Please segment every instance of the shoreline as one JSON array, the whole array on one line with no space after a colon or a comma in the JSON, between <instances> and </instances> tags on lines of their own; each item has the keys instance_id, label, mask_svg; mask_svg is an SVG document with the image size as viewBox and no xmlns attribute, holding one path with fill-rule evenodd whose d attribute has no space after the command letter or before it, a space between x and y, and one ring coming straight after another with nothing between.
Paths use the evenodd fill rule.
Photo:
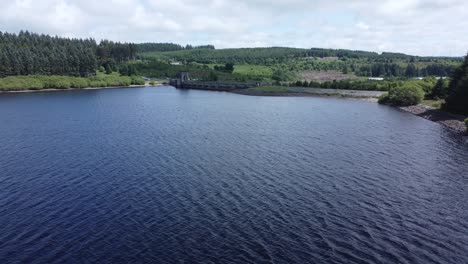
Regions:
<instances>
[{"instance_id":1,"label":"shoreline","mask_svg":"<svg viewBox=\"0 0 468 264\"><path fill-rule=\"evenodd\" d=\"M349 96L337 94L323 94L301 93L293 93L295 92L287 93L263 93L261 92L257 94L255 93L250 93L252 92L245 93L239 90L235 90L233 91L229 91L229 93L237 94L241 95L250 96L256 96L277 97L317 97L328 98L347 99L363 101L378 103L378 98L369 97L365 97Z\"/></svg>"},{"instance_id":2,"label":"shoreline","mask_svg":"<svg viewBox=\"0 0 468 264\"><path fill-rule=\"evenodd\" d=\"M60 89L54 88L41 89L33 90L16 90L0 91L0 94L21 93L26 93L47 92L67 91L84 90L94 90L107 89L128 88L143 88L147 86L145 85L131 85L129 86L117 86L99 87L95 87L75 88Z\"/></svg>"},{"instance_id":3,"label":"shoreline","mask_svg":"<svg viewBox=\"0 0 468 264\"><path fill-rule=\"evenodd\" d=\"M253 89L242 89L237 90L229 91L231 93L250 96L266 96L289 97L327 97L340 98L360 100L360 101L377 102L378 98L381 94L387 92L373 91L349 90L330 89L316 88L285 87L281 87L285 92L267 92L259 90Z\"/></svg>"},{"instance_id":4,"label":"shoreline","mask_svg":"<svg viewBox=\"0 0 468 264\"><path fill-rule=\"evenodd\" d=\"M333 89L289 87L285 87L287 92L268 92L252 89L242 89L227 91L230 93L249 96L289 97L327 97L349 99L375 103L378 103L378 94L385 93L378 91L344 90ZM461 135L468 140L468 134L464 122L465 116L454 114L442 111L436 108L420 104L418 105L403 107L394 107L397 109L420 117L433 122L438 123ZM147 84L143 85L117 86L101 87L71 88L65 89L56 89L52 88L36 90L22 90L0 91L0 94L17 94L26 93L51 92L85 90L115 89L124 88L142 88L151 86Z\"/></svg>"},{"instance_id":5,"label":"shoreline","mask_svg":"<svg viewBox=\"0 0 468 264\"><path fill-rule=\"evenodd\" d=\"M296 92L267 92L251 89L230 91L232 93L250 96L267 96L290 97L330 97L348 99L378 103L378 98L374 97L380 92L376 91L342 90L328 89L305 90L308 92L304 92L305 89L316 89L314 88L298 88L290 87L285 90L293 90ZM439 124L462 136L468 141L468 133L464 122L465 116L451 113L445 112L436 108L420 104L418 105L403 107L394 107L397 109ZM371 96L372 92L376 95Z\"/></svg>"},{"instance_id":6,"label":"shoreline","mask_svg":"<svg viewBox=\"0 0 468 264\"><path fill-rule=\"evenodd\" d=\"M416 105L404 107L395 107L400 110L420 117L433 122L438 123L463 136L468 139L468 133L464 122L465 116L451 113L440 110L436 108L424 105L418 104L420 105Z\"/></svg>"}]
</instances>

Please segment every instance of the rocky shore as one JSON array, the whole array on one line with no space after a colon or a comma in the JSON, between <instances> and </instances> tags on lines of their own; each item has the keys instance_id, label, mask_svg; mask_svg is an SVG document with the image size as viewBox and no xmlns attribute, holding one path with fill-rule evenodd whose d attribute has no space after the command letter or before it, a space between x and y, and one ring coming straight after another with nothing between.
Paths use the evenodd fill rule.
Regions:
<instances>
[{"instance_id":1,"label":"rocky shore","mask_svg":"<svg viewBox=\"0 0 468 264\"><path fill-rule=\"evenodd\" d=\"M364 100L373 102L377 102L377 98L387 92L377 91L340 90L334 89L302 88L300 87L273 87L276 89L269 89L265 91L255 88L231 91L231 92L245 95L260 96L332 96ZM416 106L399 107L400 110L411 113L426 119L443 125L461 135L468 141L468 134L466 131L466 127L464 122L465 116L450 113L442 111L436 108L424 105L414 105Z\"/></svg>"},{"instance_id":2,"label":"rocky shore","mask_svg":"<svg viewBox=\"0 0 468 264\"><path fill-rule=\"evenodd\" d=\"M295 96L293 97L302 96L314 96L337 97L354 98L369 101L377 102L377 98L387 92L377 91L348 90L313 88L291 87L270 87L266 90L259 87L260 88L255 88L235 90L230 92L244 95L259 96Z\"/></svg>"},{"instance_id":3,"label":"rocky shore","mask_svg":"<svg viewBox=\"0 0 468 264\"><path fill-rule=\"evenodd\" d=\"M465 134L466 136L466 127L464 123L465 116L449 113L440 110L433 107L422 105L414 105L416 106L400 107L398 108L402 110L413 114L432 121L443 125L462 135Z\"/></svg>"}]
</instances>

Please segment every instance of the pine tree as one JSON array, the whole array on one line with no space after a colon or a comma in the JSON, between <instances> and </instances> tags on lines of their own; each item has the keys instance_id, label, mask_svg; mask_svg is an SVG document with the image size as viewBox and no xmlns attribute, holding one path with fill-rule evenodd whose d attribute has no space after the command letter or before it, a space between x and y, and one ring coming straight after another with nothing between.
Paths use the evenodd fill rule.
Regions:
<instances>
[{"instance_id":1,"label":"pine tree","mask_svg":"<svg viewBox=\"0 0 468 264\"><path fill-rule=\"evenodd\" d=\"M430 95L431 98L436 99L444 98L446 97L445 80L444 82L443 78L439 78L436 83Z\"/></svg>"},{"instance_id":2,"label":"pine tree","mask_svg":"<svg viewBox=\"0 0 468 264\"><path fill-rule=\"evenodd\" d=\"M110 65L111 64L106 64L105 69L105 73L107 74L111 74L112 73L112 69Z\"/></svg>"},{"instance_id":3,"label":"pine tree","mask_svg":"<svg viewBox=\"0 0 468 264\"><path fill-rule=\"evenodd\" d=\"M405 73L405 76L408 77L415 77L417 74L417 70L414 64L413 63L409 63L407 66Z\"/></svg>"},{"instance_id":4,"label":"pine tree","mask_svg":"<svg viewBox=\"0 0 468 264\"><path fill-rule=\"evenodd\" d=\"M449 95L446 99L446 103L442 107L447 110L464 114L468 115L468 53L462 65L456 69L452 77L452 79L449 85Z\"/></svg>"},{"instance_id":5,"label":"pine tree","mask_svg":"<svg viewBox=\"0 0 468 264\"><path fill-rule=\"evenodd\" d=\"M129 74L128 67L127 65L121 65L119 68L119 73L123 76L125 76Z\"/></svg>"}]
</instances>

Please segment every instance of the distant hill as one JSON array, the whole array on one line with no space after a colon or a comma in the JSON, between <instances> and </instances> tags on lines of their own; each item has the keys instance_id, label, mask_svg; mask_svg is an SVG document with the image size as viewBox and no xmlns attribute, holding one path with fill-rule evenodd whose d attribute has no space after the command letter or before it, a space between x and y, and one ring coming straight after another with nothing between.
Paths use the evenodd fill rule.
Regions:
<instances>
[{"instance_id":1,"label":"distant hill","mask_svg":"<svg viewBox=\"0 0 468 264\"><path fill-rule=\"evenodd\" d=\"M229 49L199 48L185 49L180 46L173 46L177 44L171 44L172 50L165 50L153 51L149 52L144 49L139 49L139 57L145 59L166 59L190 61L195 61L201 63L223 63L227 62L257 64L267 64L273 62L277 63L285 61L292 58L315 57L322 58L331 57L357 59L370 59L373 61L384 61L396 59L399 60L413 60L429 62L432 61L436 62L441 59L459 62L463 61L461 57L455 57L451 58L445 57L422 57L409 55L398 53L385 52L381 54L373 52L354 50L313 48L309 49L280 47L254 48L233 48ZM159 44L163 47L165 44Z\"/></svg>"}]
</instances>

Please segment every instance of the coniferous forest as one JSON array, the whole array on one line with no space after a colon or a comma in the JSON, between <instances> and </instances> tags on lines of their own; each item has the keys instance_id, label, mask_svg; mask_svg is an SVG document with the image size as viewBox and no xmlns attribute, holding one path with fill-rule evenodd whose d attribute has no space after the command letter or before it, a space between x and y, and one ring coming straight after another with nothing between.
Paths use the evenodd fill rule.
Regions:
<instances>
[{"instance_id":1,"label":"coniferous forest","mask_svg":"<svg viewBox=\"0 0 468 264\"><path fill-rule=\"evenodd\" d=\"M468 115L468 53L462 65L456 69L453 75L448 88L450 93L446 99L446 103L443 105L443 108L449 111L460 113ZM466 122L468 130L468 119L464 122Z\"/></svg>"},{"instance_id":2,"label":"coniferous forest","mask_svg":"<svg viewBox=\"0 0 468 264\"><path fill-rule=\"evenodd\" d=\"M100 65L109 71L116 68L119 63L126 62L135 58L136 52L136 45L128 43L121 43L104 40L98 44L94 39L73 39L56 37L22 31L18 34L4 33L0 32L0 77L22 75L57 75L78 76L85 77L96 72Z\"/></svg>"}]
</instances>

